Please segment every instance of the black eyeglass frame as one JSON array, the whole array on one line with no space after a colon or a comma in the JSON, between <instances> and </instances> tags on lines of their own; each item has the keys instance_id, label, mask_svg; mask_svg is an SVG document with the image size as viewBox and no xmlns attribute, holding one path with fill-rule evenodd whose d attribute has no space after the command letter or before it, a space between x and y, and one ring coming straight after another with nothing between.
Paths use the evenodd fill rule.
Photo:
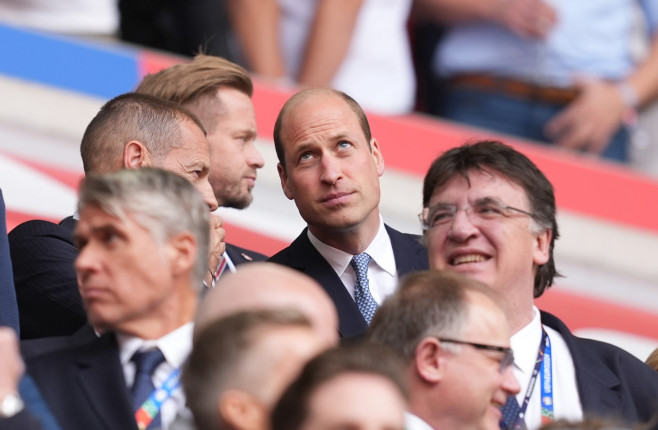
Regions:
<instances>
[{"instance_id":1,"label":"black eyeglass frame","mask_svg":"<svg viewBox=\"0 0 658 430\"><path fill-rule=\"evenodd\" d=\"M463 345L468 345L473 347L477 349L484 350L494 351L503 353L503 357L500 362L499 370L501 373L504 371L514 363L514 356L513 351L511 347L504 347L470 342L453 339L449 338L445 338L434 336L437 340L442 342L458 344Z\"/></svg>"}]
</instances>

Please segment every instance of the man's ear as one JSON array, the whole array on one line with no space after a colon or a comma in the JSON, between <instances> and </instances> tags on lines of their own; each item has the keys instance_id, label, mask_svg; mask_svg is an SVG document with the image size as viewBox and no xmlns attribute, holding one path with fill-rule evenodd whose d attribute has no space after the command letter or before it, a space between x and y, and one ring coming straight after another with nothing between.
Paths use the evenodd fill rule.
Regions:
<instances>
[{"instance_id":1,"label":"man's ear","mask_svg":"<svg viewBox=\"0 0 658 430\"><path fill-rule=\"evenodd\" d=\"M417 373L422 380L427 383L434 384L439 382L443 379L445 370L445 363L440 342L436 338L430 337L426 337L420 341L415 350L414 359L414 365Z\"/></svg>"},{"instance_id":2,"label":"man's ear","mask_svg":"<svg viewBox=\"0 0 658 430\"><path fill-rule=\"evenodd\" d=\"M538 234L535 239L535 245L533 251L533 263L538 266L545 264L549 261L550 255L550 244L552 236L552 229L546 229Z\"/></svg>"},{"instance_id":3,"label":"man's ear","mask_svg":"<svg viewBox=\"0 0 658 430\"><path fill-rule=\"evenodd\" d=\"M132 169L151 166L152 165L149 151L140 141L130 141L124 146L123 155L123 168Z\"/></svg>"},{"instance_id":4,"label":"man's ear","mask_svg":"<svg viewBox=\"0 0 658 430\"><path fill-rule=\"evenodd\" d=\"M375 162L378 174L380 177L383 175L385 166L384 161L383 155L376 139L372 138L370 143L372 155Z\"/></svg>"},{"instance_id":5,"label":"man's ear","mask_svg":"<svg viewBox=\"0 0 658 430\"><path fill-rule=\"evenodd\" d=\"M287 173L286 173L284 168L281 163L277 163L277 170L279 174L280 179L282 188L285 195L289 200L293 200L294 199L294 195L292 191L288 185L288 178Z\"/></svg>"},{"instance_id":6,"label":"man's ear","mask_svg":"<svg viewBox=\"0 0 658 430\"><path fill-rule=\"evenodd\" d=\"M218 401L218 407L220 416L229 428L237 430L258 430L266 428L266 413L264 407L256 401L253 397L246 393L238 390L225 390L222 394Z\"/></svg>"},{"instance_id":7,"label":"man's ear","mask_svg":"<svg viewBox=\"0 0 658 430\"><path fill-rule=\"evenodd\" d=\"M182 232L168 239L167 244L168 258L169 258L172 275L177 276L184 274L188 274L194 270L198 250L196 241L193 235L188 232Z\"/></svg>"}]
</instances>

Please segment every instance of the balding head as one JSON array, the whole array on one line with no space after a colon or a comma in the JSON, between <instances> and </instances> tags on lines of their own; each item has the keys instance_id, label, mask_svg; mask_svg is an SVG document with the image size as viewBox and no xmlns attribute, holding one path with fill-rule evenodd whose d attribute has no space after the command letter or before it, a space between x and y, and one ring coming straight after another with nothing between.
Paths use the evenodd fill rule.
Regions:
<instances>
[{"instance_id":1,"label":"balding head","mask_svg":"<svg viewBox=\"0 0 658 430\"><path fill-rule=\"evenodd\" d=\"M335 345L338 341L338 317L333 303L318 283L311 278L295 270L272 263L253 263L241 266L237 272L224 275L215 288L206 295L198 309L195 326L195 335L215 320L240 311L291 308L301 311L309 320L328 345Z\"/></svg>"}]
</instances>

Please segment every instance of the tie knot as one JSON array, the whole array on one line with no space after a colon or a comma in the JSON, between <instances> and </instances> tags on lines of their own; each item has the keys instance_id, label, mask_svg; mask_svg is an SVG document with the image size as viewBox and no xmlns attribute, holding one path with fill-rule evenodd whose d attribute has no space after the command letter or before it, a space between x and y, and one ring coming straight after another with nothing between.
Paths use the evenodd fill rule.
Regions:
<instances>
[{"instance_id":1,"label":"tie knot","mask_svg":"<svg viewBox=\"0 0 658 430\"><path fill-rule=\"evenodd\" d=\"M138 351L133 355L132 360L135 364L136 368L136 375L152 375L155 369L164 361L164 357L162 353L157 347L153 349L144 351Z\"/></svg>"},{"instance_id":2,"label":"tie knot","mask_svg":"<svg viewBox=\"0 0 658 430\"><path fill-rule=\"evenodd\" d=\"M367 273L367 269L371 258L369 254L365 253L360 253L362 254L354 255L350 263L354 269L357 273L357 275L362 275Z\"/></svg>"}]
</instances>

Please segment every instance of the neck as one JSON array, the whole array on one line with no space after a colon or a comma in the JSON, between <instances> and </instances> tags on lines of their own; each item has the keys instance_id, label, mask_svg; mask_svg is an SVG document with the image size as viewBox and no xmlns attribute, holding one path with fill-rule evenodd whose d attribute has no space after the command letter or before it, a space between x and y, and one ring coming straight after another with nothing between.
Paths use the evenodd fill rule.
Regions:
<instances>
[{"instance_id":1,"label":"neck","mask_svg":"<svg viewBox=\"0 0 658 430\"><path fill-rule=\"evenodd\" d=\"M308 227L315 237L325 244L350 254L355 255L362 253L370 244L374 239L378 232L380 223L378 207L362 222L352 227L345 229L329 229L321 227L308 225Z\"/></svg>"},{"instance_id":2,"label":"neck","mask_svg":"<svg viewBox=\"0 0 658 430\"><path fill-rule=\"evenodd\" d=\"M190 286L189 289L182 294L172 294L170 299L165 303L161 303L157 311L143 318L136 319L115 328L115 331L137 337L144 340L149 340L158 339L172 332L187 323L193 321L198 301L196 292Z\"/></svg>"}]
</instances>

